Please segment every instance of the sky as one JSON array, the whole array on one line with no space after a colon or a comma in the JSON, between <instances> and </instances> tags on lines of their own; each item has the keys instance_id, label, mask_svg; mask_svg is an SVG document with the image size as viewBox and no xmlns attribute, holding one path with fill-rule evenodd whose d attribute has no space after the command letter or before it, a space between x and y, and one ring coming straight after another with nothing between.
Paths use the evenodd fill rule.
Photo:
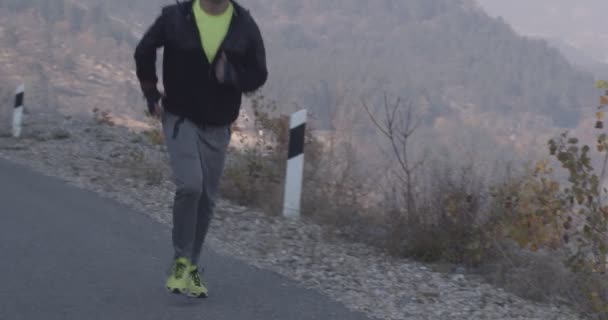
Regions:
<instances>
[{"instance_id":1,"label":"sky","mask_svg":"<svg viewBox=\"0 0 608 320\"><path fill-rule=\"evenodd\" d=\"M546 37L559 40L582 51L590 57L604 63L608 63L608 27L605 22L608 15L608 0L482 0L477 0L491 16L502 16L517 31L525 35Z\"/></svg>"}]
</instances>

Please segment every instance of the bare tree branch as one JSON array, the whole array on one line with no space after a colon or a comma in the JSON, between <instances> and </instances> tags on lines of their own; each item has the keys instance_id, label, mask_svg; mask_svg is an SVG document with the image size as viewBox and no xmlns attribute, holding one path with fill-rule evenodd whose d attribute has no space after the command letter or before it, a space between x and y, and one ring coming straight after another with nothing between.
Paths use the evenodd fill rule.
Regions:
<instances>
[{"instance_id":1,"label":"bare tree branch","mask_svg":"<svg viewBox=\"0 0 608 320\"><path fill-rule=\"evenodd\" d=\"M385 136L390 138L390 133L384 129L384 128L374 116L369 108L363 99L362 98L362 103L364 107L370 118L374 124Z\"/></svg>"},{"instance_id":2,"label":"bare tree branch","mask_svg":"<svg viewBox=\"0 0 608 320\"><path fill-rule=\"evenodd\" d=\"M383 124L373 115L370 107L363 101L363 105L370 118L374 124L384 135L387 138L399 167L399 171L395 175L403 186L403 195L406 200L407 212L411 214L416 208L414 193L414 174L426 162L426 156L413 164L409 161L409 146L411 138L422 122L419 118L416 122L413 115L413 104L409 100L404 111L400 97L392 104L390 103L386 92L384 95L384 113L385 119Z\"/></svg>"}]
</instances>

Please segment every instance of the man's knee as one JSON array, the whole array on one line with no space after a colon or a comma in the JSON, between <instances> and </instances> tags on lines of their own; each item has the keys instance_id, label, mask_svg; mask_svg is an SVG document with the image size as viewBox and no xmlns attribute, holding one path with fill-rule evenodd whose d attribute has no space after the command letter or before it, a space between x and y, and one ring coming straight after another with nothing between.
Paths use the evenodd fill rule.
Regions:
<instances>
[{"instance_id":1,"label":"man's knee","mask_svg":"<svg viewBox=\"0 0 608 320\"><path fill-rule=\"evenodd\" d=\"M203 190L202 183L196 184L198 183L186 183L188 184L184 184L177 187L177 192L178 196L183 197L187 197L200 198L203 193Z\"/></svg>"}]
</instances>

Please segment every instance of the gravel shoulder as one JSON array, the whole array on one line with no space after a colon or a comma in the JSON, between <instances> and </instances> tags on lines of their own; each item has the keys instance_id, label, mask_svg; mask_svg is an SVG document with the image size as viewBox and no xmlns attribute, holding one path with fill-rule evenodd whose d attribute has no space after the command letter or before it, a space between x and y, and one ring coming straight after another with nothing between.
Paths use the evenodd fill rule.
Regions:
<instances>
[{"instance_id":1,"label":"gravel shoulder","mask_svg":"<svg viewBox=\"0 0 608 320\"><path fill-rule=\"evenodd\" d=\"M236 258L256 267L274 271L299 282L356 311L361 311L377 319L560 319L568 320L582 319L578 314L564 307L530 302L484 283L480 278L468 274L434 272L429 266L403 259L397 259L369 246L348 242L333 231L305 221L290 221L221 201L212 225L207 245L214 251ZM142 135L123 128L47 115L31 115L22 139L16 140L0 131L0 157L26 165L42 173L63 179L80 188L90 190L140 211L165 224L171 224L170 210L174 188L170 178L164 147L155 145Z\"/></svg>"}]
</instances>

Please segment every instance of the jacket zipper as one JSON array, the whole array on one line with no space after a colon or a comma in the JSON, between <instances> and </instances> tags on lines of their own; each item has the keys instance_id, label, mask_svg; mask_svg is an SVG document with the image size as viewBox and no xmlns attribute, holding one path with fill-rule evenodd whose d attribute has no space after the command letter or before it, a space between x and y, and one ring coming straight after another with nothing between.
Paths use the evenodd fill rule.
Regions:
<instances>
[{"instance_id":1,"label":"jacket zipper","mask_svg":"<svg viewBox=\"0 0 608 320\"><path fill-rule=\"evenodd\" d=\"M234 11L232 15L231 21L228 28L227 32L219 47L216 55L211 63L208 76L211 80L212 76L212 73L215 68L216 63L218 58L223 51L224 53L224 47L226 42L231 36L233 32L234 27L237 22L236 20L237 18L236 7L234 7Z\"/></svg>"},{"instance_id":2,"label":"jacket zipper","mask_svg":"<svg viewBox=\"0 0 608 320\"><path fill-rule=\"evenodd\" d=\"M211 73L212 67L209 62L206 58L204 49L201 42L201 35L198 26L194 17L193 6L195 3L195 1L189 1L189 2L182 4L187 6L186 11L187 9L186 17L186 21L189 27L196 37L195 36L196 41L196 45L205 59L205 63L209 65L208 68L208 78L211 78Z\"/></svg>"},{"instance_id":3,"label":"jacket zipper","mask_svg":"<svg viewBox=\"0 0 608 320\"><path fill-rule=\"evenodd\" d=\"M232 15L232 17L227 32L218 49L218 53L220 53L224 51L224 47L225 43L228 39L230 39L234 29L237 22L237 20L236 22L238 16L236 12L236 6ZM218 55L216 55L214 60L214 64L216 62Z\"/></svg>"},{"instance_id":4,"label":"jacket zipper","mask_svg":"<svg viewBox=\"0 0 608 320\"><path fill-rule=\"evenodd\" d=\"M213 79L212 74L214 67L217 62L218 57L221 52L223 52L225 43L228 38L232 35L234 27L236 20L238 16L236 11L236 7L234 7L234 11L232 17L228 30L218 49L218 51L212 62L205 59L206 63L209 65L208 70L208 79ZM206 54L202 45L200 42L201 36L200 31L196 22L194 18L193 6L196 2L192 1L187 9L189 10L186 16L186 20L194 30L197 37L197 45L200 49L204 57L206 58Z\"/></svg>"}]
</instances>

